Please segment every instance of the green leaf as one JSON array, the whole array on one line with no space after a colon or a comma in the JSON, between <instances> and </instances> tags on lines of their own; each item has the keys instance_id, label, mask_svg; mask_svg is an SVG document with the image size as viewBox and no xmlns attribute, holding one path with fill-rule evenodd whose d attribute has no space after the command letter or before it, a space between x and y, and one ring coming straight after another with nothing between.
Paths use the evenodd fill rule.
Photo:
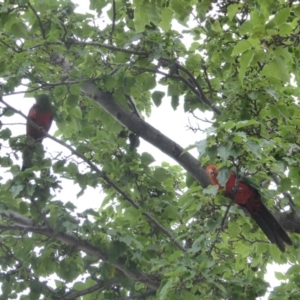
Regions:
<instances>
[{"instance_id":1,"label":"green leaf","mask_svg":"<svg viewBox=\"0 0 300 300\"><path fill-rule=\"evenodd\" d=\"M228 16L229 20L232 20L237 13L241 8L241 5L238 3L234 3L236 4L230 4L227 8Z\"/></svg>"},{"instance_id":2,"label":"green leaf","mask_svg":"<svg viewBox=\"0 0 300 300\"><path fill-rule=\"evenodd\" d=\"M255 143L257 142L251 141L246 141L245 144L246 148L248 148L251 152L255 154L257 158L261 158L261 154L260 154L261 152L259 144Z\"/></svg>"},{"instance_id":3,"label":"green leaf","mask_svg":"<svg viewBox=\"0 0 300 300\"><path fill-rule=\"evenodd\" d=\"M236 123L235 125L235 122L231 121L229 121L224 124L224 128L226 131L231 129L235 127Z\"/></svg>"},{"instance_id":4,"label":"green leaf","mask_svg":"<svg viewBox=\"0 0 300 300\"><path fill-rule=\"evenodd\" d=\"M161 10L161 20L159 24L157 25L160 27L166 32L170 30L171 26L172 16L173 18L173 11L166 7Z\"/></svg>"},{"instance_id":5,"label":"green leaf","mask_svg":"<svg viewBox=\"0 0 300 300\"><path fill-rule=\"evenodd\" d=\"M205 245L204 240L205 242L205 237L206 236L202 235L196 239L193 243L190 251L193 253L196 253L203 249L203 248Z\"/></svg>"},{"instance_id":6,"label":"green leaf","mask_svg":"<svg viewBox=\"0 0 300 300\"><path fill-rule=\"evenodd\" d=\"M252 48L252 46L250 42L246 40L242 40L238 42L233 49L231 56L232 54L232 56L236 56Z\"/></svg>"},{"instance_id":7,"label":"green leaf","mask_svg":"<svg viewBox=\"0 0 300 300\"><path fill-rule=\"evenodd\" d=\"M300 265L296 264L298 265L294 265L289 268L286 273L287 277L289 275L298 275L300 272Z\"/></svg>"},{"instance_id":8,"label":"green leaf","mask_svg":"<svg viewBox=\"0 0 300 300\"><path fill-rule=\"evenodd\" d=\"M212 195L216 195L218 192L219 187L216 185L212 185L208 186L209 187L203 189L203 193L205 194Z\"/></svg>"},{"instance_id":9,"label":"green leaf","mask_svg":"<svg viewBox=\"0 0 300 300\"><path fill-rule=\"evenodd\" d=\"M141 156L141 163L148 166L149 165L153 162L155 161L154 157L150 154L146 152L143 152Z\"/></svg>"},{"instance_id":10,"label":"green leaf","mask_svg":"<svg viewBox=\"0 0 300 300\"><path fill-rule=\"evenodd\" d=\"M160 15L161 11L160 7L155 4L155 3L151 1L152 2L148 1L150 2L143 2L147 5L144 5L144 9L146 9L149 19L153 24L157 25L158 23L161 19Z\"/></svg>"},{"instance_id":11,"label":"green leaf","mask_svg":"<svg viewBox=\"0 0 300 300\"><path fill-rule=\"evenodd\" d=\"M26 214L28 212L28 208L27 203L23 202L20 202L20 213L22 214Z\"/></svg>"},{"instance_id":12,"label":"green leaf","mask_svg":"<svg viewBox=\"0 0 300 300\"><path fill-rule=\"evenodd\" d=\"M275 278L278 280L285 280L286 278L285 274L284 274L280 272L275 272Z\"/></svg>"},{"instance_id":13,"label":"green leaf","mask_svg":"<svg viewBox=\"0 0 300 300\"><path fill-rule=\"evenodd\" d=\"M13 162L10 157L0 157L0 165L3 167L8 167L12 165L13 163Z\"/></svg>"},{"instance_id":14,"label":"green leaf","mask_svg":"<svg viewBox=\"0 0 300 300\"><path fill-rule=\"evenodd\" d=\"M179 105L179 97L177 96L172 96L171 99L171 105L174 110L176 110Z\"/></svg>"},{"instance_id":15,"label":"green leaf","mask_svg":"<svg viewBox=\"0 0 300 300\"><path fill-rule=\"evenodd\" d=\"M272 21L277 25L279 26L280 25L285 22L286 22L286 21L290 14L290 9L291 8L287 7L285 8L284 8L277 12Z\"/></svg>"},{"instance_id":16,"label":"green leaf","mask_svg":"<svg viewBox=\"0 0 300 300\"><path fill-rule=\"evenodd\" d=\"M258 125L258 122L256 120L250 119L252 120L239 121L236 125L236 129L238 129L249 126L254 125Z\"/></svg>"},{"instance_id":17,"label":"green leaf","mask_svg":"<svg viewBox=\"0 0 300 300\"><path fill-rule=\"evenodd\" d=\"M13 33L16 37L21 38L26 38L28 33L27 28L23 23L17 22L19 23L16 23L12 24L11 29L12 35Z\"/></svg>"},{"instance_id":18,"label":"green leaf","mask_svg":"<svg viewBox=\"0 0 300 300\"><path fill-rule=\"evenodd\" d=\"M278 190L278 191L282 192L286 192L287 191L291 188L291 185L292 183L290 178L282 178L281 183L280 181L280 186Z\"/></svg>"},{"instance_id":19,"label":"green leaf","mask_svg":"<svg viewBox=\"0 0 300 300\"><path fill-rule=\"evenodd\" d=\"M265 91L265 92L277 101L279 100L279 98L278 94L276 90L270 88L266 88Z\"/></svg>"},{"instance_id":20,"label":"green leaf","mask_svg":"<svg viewBox=\"0 0 300 300\"><path fill-rule=\"evenodd\" d=\"M165 169L163 168L160 167L156 168L153 174L154 177L157 181L162 182L167 178L167 174Z\"/></svg>"},{"instance_id":21,"label":"green leaf","mask_svg":"<svg viewBox=\"0 0 300 300\"><path fill-rule=\"evenodd\" d=\"M279 32L280 36L285 36L291 34L294 29L291 25L287 23L284 23L280 25Z\"/></svg>"},{"instance_id":22,"label":"green leaf","mask_svg":"<svg viewBox=\"0 0 300 300\"><path fill-rule=\"evenodd\" d=\"M239 33L242 35L244 35L253 31L253 23L252 25L251 21L248 20L244 22L243 23L239 29Z\"/></svg>"},{"instance_id":23,"label":"green leaf","mask_svg":"<svg viewBox=\"0 0 300 300\"><path fill-rule=\"evenodd\" d=\"M0 131L0 138L4 140L8 140L11 136L11 130L7 128L6 128Z\"/></svg>"},{"instance_id":24,"label":"green leaf","mask_svg":"<svg viewBox=\"0 0 300 300\"><path fill-rule=\"evenodd\" d=\"M255 54L255 51L251 49L242 54L240 59L239 76L240 82L242 82L243 84L245 74L248 68L251 64L252 61Z\"/></svg>"},{"instance_id":25,"label":"green leaf","mask_svg":"<svg viewBox=\"0 0 300 300\"><path fill-rule=\"evenodd\" d=\"M118 241L114 241L110 243L112 244L111 245L109 253L109 257L108 261L111 263L115 262L123 253L126 253L127 249L126 243Z\"/></svg>"},{"instance_id":26,"label":"green leaf","mask_svg":"<svg viewBox=\"0 0 300 300\"><path fill-rule=\"evenodd\" d=\"M4 108L3 111L3 115L7 117L10 117L14 115L16 113L14 111L8 108Z\"/></svg>"},{"instance_id":27,"label":"green leaf","mask_svg":"<svg viewBox=\"0 0 300 300\"><path fill-rule=\"evenodd\" d=\"M188 152L196 147L196 144L192 145L190 145L185 148L181 155Z\"/></svg>"},{"instance_id":28,"label":"green leaf","mask_svg":"<svg viewBox=\"0 0 300 300\"><path fill-rule=\"evenodd\" d=\"M16 185L15 185L10 188L11 194L12 192L12 197L15 198L17 197L24 188L24 185L20 184Z\"/></svg>"},{"instance_id":29,"label":"green leaf","mask_svg":"<svg viewBox=\"0 0 300 300\"><path fill-rule=\"evenodd\" d=\"M79 106L75 106L69 109L70 116L71 115L78 119L82 119L82 112Z\"/></svg>"},{"instance_id":30,"label":"green leaf","mask_svg":"<svg viewBox=\"0 0 300 300\"><path fill-rule=\"evenodd\" d=\"M165 92L158 91L154 91L152 94L152 98L155 105L158 107L160 106L162 102L162 98L165 96Z\"/></svg>"},{"instance_id":31,"label":"green leaf","mask_svg":"<svg viewBox=\"0 0 300 300\"><path fill-rule=\"evenodd\" d=\"M222 30L220 22L217 20L211 19L211 26L212 30L214 30L216 32L222 32Z\"/></svg>"},{"instance_id":32,"label":"green leaf","mask_svg":"<svg viewBox=\"0 0 300 300\"><path fill-rule=\"evenodd\" d=\"M167 297L168 293L171 288L173 284L174 279L172 278L171 278L165 283L161 283L164 284L160 290L159 295L159 299L163 300L168 298Z\"/></svg>"},{"instance_id":33,"label":"green leaf","mask_svg":"<svg viewBox=\"0 0 300 300\"><path fill-rule=\"evenodd\" d=\"M219 147L218 148L218 152L223 161L226 161L230 154L231 146L231 144L225 144L227 145L223 145Z\"/></svg>"},{"instance_id":34,"label":"green leaf","mask_svg":"<svg viewBox=\"0 0 300 300\"><path fill-rule=\"evenodd\" d=\"M70 94L68 97L66 102L67 106L72 107L76 107L78 103L79 99L78 95Z\"/></svg>"},{"instance_id":35,"label":"green leaf","mask_svg":"<svg viewBox=\"0 0 300 300\"><path fill-rule=\"evenodd\" d=\"M142 32L143 32L146 25L149 24L149 19L147 14L146 11L142 5L138 5L140 6L137 6L134 12L134 22L135 28L137 33Z\"/></svg>"},{"instance_id":36,"label":"green leaf","mask_svg":"<svg viewBox=\"0 0 300 300\"><path fill-rule=\"evenodd\" d=\"M165 219L169 219L178 220L179 217L180 219L180 215L178 211L178 207L173 205L167 205L164 209L162 213L162 217Z\"/></svg>"},{"instance_id":37,"label":"green leaf","mask_svg":"<svg viewBox=\"0 0 300 300\"><path fill-rule=\"evenodd\" d=\"M224 293L227 293L227 291L224 286L218 283L219 282L214 282L214 285L220 290Z\"/></svg>"},{"instance_id":38,"label":"green leaf","mask_svg":"<svg viewBox=\"0 0 300 300\"><path fill-rule=\"evenodd\" d=\"M273 77L283 81L284 82L288 82L290 79L290 75L286 67L285 61L280 57L276 57L276 58L266 65L262 71L261 74L266 76L269 77Z\"/></svg>"},{"instance_id":39,"label":"green leaf","mask_svg":"<svg viewBox=\"0 0 300 300\"><path fill-rule=\"evenodd\" d=\"M220 169L218 174L217 179L220 185L224 187L226 184L229 178L230 173L230 169L226 167L224 167Z\"/></svg>"},{"instance_id":40,"label":"green leaf","mask_svg":"<svg viewBox=\"0 0 300 300\"><path fill-rule=\"evenodd\" d=\"M196 142L195 146L196 145L200 158L204 153L205 155L207 144L207 139L206 139Z\"/></svg>"}]
</instances>

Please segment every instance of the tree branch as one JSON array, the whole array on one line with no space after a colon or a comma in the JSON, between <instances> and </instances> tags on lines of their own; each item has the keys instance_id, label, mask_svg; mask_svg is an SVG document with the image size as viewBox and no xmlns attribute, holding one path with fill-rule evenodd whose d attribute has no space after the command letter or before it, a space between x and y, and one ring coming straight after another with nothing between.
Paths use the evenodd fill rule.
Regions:
<instances>
[{"instance_id":1,"label":"tree branch","mask_svg":"<svg viewBox=\"0 0 300 300\"><path fill-rule=\"evenodd\" d=\"M47 137L66 148L73 154L82 159L85 163L89 165L92 170L93 170L102 178L126 200L136 209L142 211L142 208L126 193L113 181L110 179L106 173L102 171L94 164L82 154L73 149L71 146L51 135L42 128L38 126L35 122L13 107L4 101L0 94L0 102L2 103L12 110L25 118L32 126L41 131L43 135ZM171 242L175 244L184 253L185 249L179 241L177 241L170 231L162 225L148 212L142 212L142 214L162 232L169 238Z\"/></svg>"},{"instance_id":2,"label":"tree branch","mask_svg":"<svg viewBox=\"0 0 300 300\"><path fill-rule=\"evenodd\" d=\"M159 288L159 281L152 278L148 274L135 270L131 270L127 268L128 262L127 260L119 259L112 264L108 259L108 253L101 249L96 247L86 240L83 240L76 236L62 232L56 233L53 228L46 226L34 226L32 221L26 217L22 216L15 212L8 211L8 215L13 215L13 222L15 218L18 220L22 219L26 224L31 224L30 226L20 225L8 225L0 224L0 229L4 231L11 231L30 232L40 234L52 238L56 240L75 247L78 251L82 251L91 256L109 263L119 270L134 281L139 281L143 283L150 288L155 290Z\"/></svg>"},{"instance_id":3,"label":"tree branch","mask_svg":"<svg viewBox=\"0 0 300 300\"><path fill-rule=\"evenodd\" d=\"M292 211L295 212L297 211L297 207L291 196L288 192L282 192L283 195L287 198L290 205ZM280 179L276 173L272 172L271 177L272 175L273 180L278 187L280 184Z\"/></svg>"},{"instance_id":4,"label":"tree branch","mask_svg":"<svg viewBox=\"0 0 300 300\"><path fill-rule=\"evenodd\" d=\"M203 187L207 187L210 183L209 179L205 171L201 166L197 159L187 152L183 153L184 149L179 145L164 135L159 131L143 120L137 117L130 112L124 109L112 96L112 95L102 90L91 80L87 80L82 84L81 89L84 95L96 101L103 109L120 123L139 136L172 158L191 174ZM57 53L52 55L51 62L56 66L61 66L63 74L66 74L73 68L69 62L60 54Z\"/></svg>"},{"instance_id":5,"label":"tree branch","mask_svg":"<svg viewBox=\"0 0 300 300\"><path fill-rule=\"evenodd\" d=\"M109 35L109 39L111 46L113 43L113 35L115 27L116 17L116 5L115 0L112 0L113 14L112 27Z\"/></svg>"},{"instance_id":6,"label":"tree branch","mask_svg":"<svg viewBox=\"0 0 300 300\"><path fill-rule=\"evenodd\" d=\"M127 49L122 48L111 45L95 42L88 42L73 40L71 40L67 43L74 44L90 46L95 46L119 52L141 56L147 56L151 53L139 51Z\"/></svg>"},{"instance_id":7,"label":"tree branch","mask_svg":"<svg viewBox=\"0 0 300 300\"><path fill-rule=\"evenodd\" d=\"M105 282L101 280L96 284L90 287L80 291L74 292L71 293L63 297L65 298L62 299L69 300L74 300L81 296L92 293L96 291L99 291L103 289L108 286L112 285L118 282L116 279L112 279L107 282ZM150 290L153 292L156 292L152 290Z\"/></svg>"},{"instance_id":8,"label":"tree branch","mask_svg":"<svg viewBox=\"0 0 300 300\"><path fill-rule=\"evenodd\" d=\"M179 70L183 71L190 79L192 81L196 88L197 93L202 102L206 104L208 106L216 113L219 115L221 115L221 113L220 109L215 106L214 105L211 101L212 100L207 99L207 98L201 87L196 79L193 75L189 70L182 66L178 63L176 63L176 67L177 66ZM182 76L179 77L183 78Z\"/></svg>"},{"instance_id":9,"label":"tree branch","mask_svg":"<svg viewBox=\"0 0 300 300\"><path fill-rule=\"evenodd\" d=\"M155 293L155 291L151 290L150 290L137 294L126 297L120 298L117 300L125 300L140 299L146 298L147 296L154 295Z\"/></svg>"},{"instance_id":10,"label":"tree branch","mask_svg":"<svg viewBox=\"0 0 300 300\"><path fill-rule=\"evenodd\" d=\"M179 145L164 135L159 131L143 120L137 117L130 112L124 109L110 93L102 90L91 80L87 80L81 85L81 90L84 95L96 101L103 109L120 123L139 136L172 158L191 174L205 189L210 183L210 181L205 171L197 160L190 154L186 152L184 154L184 149ZM58 53L52 54L51 61L54 66L61 66L63 75L67 75L69 71L74 68L64 56Z\"/></svg>"},{"instance_id":11,"label":"tree branch","mask_svg":"<svg viewBox=\"0 0 300 300\"><path fill-rule=\"evenodd\" d=\"M272 213L276 219L287 231L296 233L300 234L300 213L296 212L272 212Z\"/></svg>"},{"instance_id":12,"label":"tree branch","mask_svg":"<svg viewBox=\"0 0 300 300\"><path fill-rule=\"evenodd\" d=\"M44 29L41 21L41 20L38 14L37 13L37 12L31 4L32 3L28 2L28 6L30 7L38 21L41 31L42 36L45 41L46 37Z\"/></svg>"}]
</instances>

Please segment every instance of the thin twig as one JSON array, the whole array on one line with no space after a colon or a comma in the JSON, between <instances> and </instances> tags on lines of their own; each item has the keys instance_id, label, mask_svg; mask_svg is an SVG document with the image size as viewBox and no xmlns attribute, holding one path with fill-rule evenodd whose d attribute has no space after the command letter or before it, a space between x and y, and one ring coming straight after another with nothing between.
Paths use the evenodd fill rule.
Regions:
<instances>
[{"instance_id":1,"label":"thin twig","mask_svg":"<svg viewBox=\"0 0 300 300\"><path fill-rule=\"evenodd\" d=\"M204 76L205 74L204 79L206 82L209 88L210 94L210 99L212 99L213 95L213 91L209 78L208 73L207 75L207 70L206 66L203 66Z\"/></svg>"},{"instance_id":2,"label":"thin twig","mask_svg":"<svg viewBox=\"0 0 300 300\"><path fill-rule=\"evenodd\" d=\"M112 26L109 39L111 46L113 43L113 42L112 38L115 27L116 17L116 5L115 0L112 0L113 15Z\"/></svg>"},{"instance_id":3,"label":"thin twig","mask_svg":"<svg viewBox=\"0 0 300 300\"><path fill-rule=\"evenodd\" d=\"M195 115L194 111L191 111L193 112L189 112L193 115L194 118L202 122L211 123L209 124L214 124L214 122L206 119L207 118L203 119L202 119Z\"/></svg>"},{"instance_id":4,"label":"thin twig","mask_svg":"<svg viewBox=\"0 0 300 300\"><path fill-rule=\"evenodd\" d=\"M130 66L126 64L116 64L137 69L141 71L149 72L163 75L167 78L176 79L182 81L188 88L192 90L195 95L200 98L200 101L202 102L212 109L216 114L220 115L221 113L220 109L215 106L214 105L212 102L208 100L202 91L204 98L202 96L200 97L200 96L197 88L187 80L187 79L180 75L175 75L166 73L162 71L156 69L152 69L143 67L134 66Z\"/></svg>"},{"instance_id":5,"label":"thin twig","mask_svg":"<svg viewBox=\"0 0 300 300\"><path fill-rule=\"evenodd\" d=\"M102 249L93 245L89 241L81 239L77 236L62 232L55 232L53 228L49 228L46 226L38 227L40 226L30 226L10 225L0 224L0 230L9 231L19 231L25 233L31 232L44 235L49 237L53 239L75 247L77 250L82 251L91 256L104 261L108 262L108 253ZM151 277L149 275L138 270L133 270L127 267L127 260L122 260L121 258L111 264L115 267L121 271L126 276L130 278L134 281L139 281L143 283L153 290L159 289L159 281L157 278ZM28 224L30 221L28 218Z\"/></svg>"},{"instance_id":6,"label":"thin twig","mask_svg":"<svg viewBox=\"0 0 300 300\"><path fill-rule=\"evenodd\" d=\"M196 88L196 92L197 91L199 92L195 94L198 95L199 95L200 100L207 105L216 113L219 115L221 114L221 111L216 107L214 105L206 96L203 90L196 79L190 71L178 63L176 63L177 66L179 70L182 70L191 80L194 84ZM179 77L183 78L182 76Z\"/></svg>"},{"instance_id":7,"label":"thin twig","mask_svg":"<svg viewBox=\"0 0 300 300\"><path fill-rule=\"evenodd\" d=\"M113 181L110 179L104 171L102 171L88 159L84 155L79 153L70 146L62 141L51 135L42 128L37 125L34 121L28 118L20 111L19 111L7 103L3 99L0 95L0 101L4 104L9 108L17 113L23 117L34 127L43 133L44 136L49 138L59 144L68 149L71 153L75 155L81 159L90 166L91 169L93 170L101 177L114 189L126 200L135 208L138 210L142 210L140 206L128 195ZM143 212L142 214L163 232L178 248L184 252L185 248L181 244L181 243L177 241L170 231L160 224L151 214L147 212Z\"/></svg>"},{"instance_id":8,"label":"thin twig","mask_svg":"<svg viewBox=\"0 0 300 300\"><path fill-rule=\"evenodd\" d=\"M147 56L151 54L152 53L126 49L122 48L106 44L95 42L84 42L75 40L71 40L67 43L74 44L90 46L95 46L99 47L104 48L115 51L120 52L136 55L141 56Z\"/></svg>"},{"instance_id":9,"label":"thin twig","mask_svg":"<svg viewBox=\"0 0 300 300\"><path fill-rule=\"evenodd\" d=\"M96 291L100 291L106 287L117 283L118 282L116 279L112 279L106 282L105 282L101 280L96 284L83 290L75 292L73 292L65 296L64 295L64 299L69 300L74 300L81 296L88 294L89 294Z\"/></svg>"},{"instance_id":10,"label":"thin twig","mask_svg":"<svg viewBox=\"0 0 300 300\"><path fill-rule=\"evenodd\" d=\"M47 219L43 213L41 211L38 206L36 202L33 198L32 196L30 199L30 200L32 204L36 209L38 213L41 217L45 223L49 228L51 227Z\"/></svg>"},{"instance_id":11,"label":"thin twig","mask_svg":"<svg viewBox=\"0 0 300 300\"><path fill-rule=\"evenodd\" d=\"M211 253L218 239L220 233L223 228L229 212L230 208L234 202L235 201L231 201L229 205L228 205L224 215L221 222L220 226L217 230L217 233L215 238L208 252L208 256L211 256Z\"/></svg>"},{"instance_id":12,"label":"thin twig","mask_svg":"<svg viewBox=\"0 0 300 300\"><path fill-rule=\"evenodd\" d=\"M292 212L296 213L297 211L297 207L291 196L288 192L282 192L283 195L288 199ZM280 185L280 181L277 174L276 173L272 173L271 175L276 185L278 186Z\"/></svg>"},{"instance_id":13,"label":"thin twig","mask_svg":"<svg viewBox=\"0 0 300 300\"><path fill-rule=\"evenodd\" d=\"M117 300L127 300L138 299L142 299L151 295L155 294L157 292L154 290L150 290L137 294L125 297L120 298Z\"/></svg>"},{"instance_id":14,"label":"thin twig","mask_svg":"<svg viewBox=\"0 0 300 300\"><path fill-rule=\"evenodd\" d=\"M37 12L31 4L32 3L28 2L28 6L30 7L37 19L40 27L42 36L45 41L46 37L44 29L40 18L38 14L37 13Z\"/></svg>"},{"instance_id":15,"label":"thin twig","mask_svg":"<svg viewBox=\"0 0 300 300\"><path fill-rule=\"evenodd\" d=\"M16 125L27 125L24 123L1 123L1 125L9 126Z\"/></svg>"}]
</instances>

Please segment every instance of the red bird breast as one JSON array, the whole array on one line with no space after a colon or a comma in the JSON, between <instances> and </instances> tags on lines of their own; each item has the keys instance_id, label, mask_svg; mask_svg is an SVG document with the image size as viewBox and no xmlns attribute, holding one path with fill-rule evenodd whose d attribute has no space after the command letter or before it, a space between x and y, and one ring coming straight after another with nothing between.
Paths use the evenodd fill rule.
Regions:
<instances>
[{"instance_id":1,"label":"red bird breast","mask_svg":"<svg viewBox=\"0 0 300 300\"><path fill-rule=\"evenodd\" d=\"M35 108L35 106L33 106L30 110L28 117L29 118L37 125L43 128L47 133L51 126L52 120L53 117L52 112L37 112ZM36 128L29 122L27 122L27 135L32 137L33 139L38 140L41 142L42 140L45 136L45 134Z\"/></svg>"},{"instance_id":2,"label":"red bird breast","mask_svg":"<svg viewBox=\"0 0 300 300\"><path fill-rule=\"evenodd\" d=\"M283 253L285 250L285 244L292 245L292 241L283 228L273 215L267 208L262 201L260 193L258 189L252 184L244 178L237 179L235 174L231 172L227 181L224 188L224 195L233 200L237 204L247 209L250 214L271 242L276 244ZM211 164L206 167L206 172L210 180L213 185L219 185L219 189L223 187L219 184L217 176L220 170L215 166Z\"/></svg>"},{"instance_id":3,"label":"red bird breast","mask_svg":"<svg viewBox=\"0 0 300 300\"><path fill-rule=\"evenodd\" d=\"M236 204L244 205L257 196L257 191L245 184L241 182L236 183L236 178L234 174L235 173L230 173L230 175L225 187L225 195L232 198L233 198L234 195L234 200Z\"/></svg>"},{"instance_id":4,"label":"red bird breast","mask_svg":"<svg viewBox=\"0 0 300 300\"><path fill-rule=\"evenodd\" d=\"M49 96L45 94L41 94L36 96L36 103L30 109L28 114L28 118L26 128L26 135L34 140L34 143L27 143L24 148L23 153L23 163L21 171L23 171L35 165L34 154L37 143L42 143L45 136L45 132L48 132L51 126L52 121L53 117L53 112L51 104L49 100ZM45 130L41 132L41 128ZM35 122L36 126L32 123Z\"/></svg>"}]
</instances>

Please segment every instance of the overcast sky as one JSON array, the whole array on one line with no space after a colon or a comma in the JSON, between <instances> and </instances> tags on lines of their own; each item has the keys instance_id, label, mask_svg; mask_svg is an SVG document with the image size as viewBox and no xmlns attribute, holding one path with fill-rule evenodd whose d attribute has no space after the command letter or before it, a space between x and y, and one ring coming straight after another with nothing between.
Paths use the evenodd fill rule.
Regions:
<instances>
[{"instance_id":1,"label":"overcast sky","mask_svg":"<svg viewBox=\"0 0 300 300\"><path fill-rule=\"evenodd\" d=\"M146 121L167 136L182 146L186 147L206 137L199 132L195 133L187 129L188 121L188 117L192 118L187 114L183 114L182 101L176 111L172 109L170 104L171 100L169 97L164 97L162 104L159 108L153 107L151 117L146 119ZM89 208L93 208L98 209L101 199L100 188L94 189L88 188L83 196L77 199L76 195L80 189L78 186L74 186L73 182L67 180L63 180L63 189L61 193L57 195L57 199L64 201L71 201L77 206L79 212ZM3 98L8 103L27 115L30 108L34 104L34 99L24 98L21 94ZM162 161L166 161L176 165L175 161L145 141L141 140L141 144L138 150L140 153L149 151L156 160L155 164L160 165ZM14 136L26 133L25 120L20 116L16 114L10 118L2 118L3 124L14 123L19 125L8 125ZM45 150L54 156L56 152L60 152L69 153L63 147L51 140L46 138L43 143ZM267 281L273 286L278 285L279 281L274 277L274 271L278 271L282 272L289 267L276 265L269 267L269 271L266 277ZM78 3L80 7L76 11L82 13L87 10L89 5L88 1L81 1L77 0L72 2ZM48 133L53 134L56 130L55 121ZM195 149L190 152L197 158L197 152ZM10 151L8 149L2 149L1 153ZM165 87L159 87L159 90L163 91ZM209 118L213 115L209 114L204 117ZM207 128L207 123L200 125ZM26 90L23 86L20 90ZM23 162L19 160L19 166ZM7 175L2 174L3 178Z\"/></svg>"}]
</instances>

